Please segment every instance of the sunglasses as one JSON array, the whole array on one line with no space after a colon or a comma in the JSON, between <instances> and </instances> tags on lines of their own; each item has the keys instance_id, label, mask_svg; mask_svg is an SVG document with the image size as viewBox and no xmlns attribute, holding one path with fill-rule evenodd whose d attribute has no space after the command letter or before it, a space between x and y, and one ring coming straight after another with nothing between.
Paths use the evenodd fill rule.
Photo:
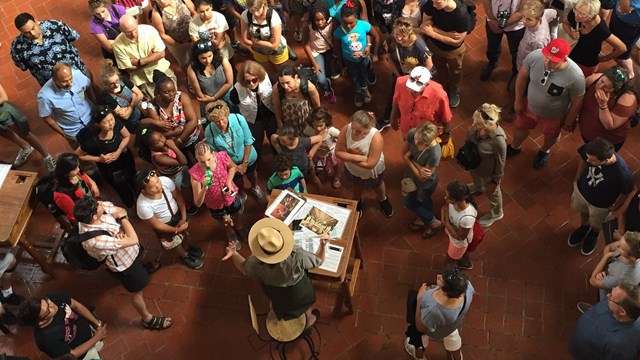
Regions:
<instances>
[{"instance_id":1,"label":"sunglasses","mask_svg":"<svg viewBox=\"0 0 640 360\"><path fill-rule=\"evenodd\" d=\"M448 281L452 281L459 278L460 270L460 269L456 267L455 269L454 267L450 275L446 278L447 280Z\"/></svg>"},{"instance_id":2,"label":"sunglasses","mask_svg":"<svg viewBox=\"0 0 640 360\"><path fill-rule=\"evenodd\" d=\"M412 28L413 28L413 25L409 22L403 20L399 20L394 23L395 27Z\"/></svg>"},{"instance_id":3,"label":"sunglasses","mask_svg":"<svg viewBox=\"0 0 640 360\"><path fill-rule=\"evenodd\" d=\"M223 104L217 104L217 105L210 107L207 111L207 113L210 113L214 111L215 110L219 110L225 107L225 105Z\"/></svg>"},{"instance_id":4,"label":"sunglasses","mask_svg":"<svg viewBox=\"0 0 640 360\"><path fill-rule=\"evenodd\" d=\"M488 121L494 121L494 119L487 113L485 111L482 107L479 107L477 110L481 116L483 120Z\"/></svg>"},{"instance_id":5,"label":"sunglasses","mask_svg":"<svg viewBox=\"0 0 640 360\"><path fill-rule=\"evenodd\" d=\"M626 81L626 77L624 73L618 68L613 68L611 72L614 77L615 80L620 82L624 82Z\"/></svg>"},{"instance_id":6,"label":"sunglasses","mask_svg":"<svg viewBox=\"0 0 640 360\"><path fill-rule=\"evenodd\" d=\"M543 77L540 79L540 83L543 85L546 85L546 83L550 74L550 70L546 69L545 69L543 73Z\"/></svg>"},{"instance_id":7,"label":"sunglasses","mask_svg":"<svg viewBox=\"0 0 640 360\"><path fill-rule=\"evenodd\" d=\"M97 111L97 115L101 118L99 119L104 119L107 115L111 113L111 111L109 108L105 107L102 107Z\"/></svg>"},{"instance_id":8,"label":"sunglasses","mask_svg":"<svg viewBox=\"0 0 640 360\"><path fill-rule=\"evenodd\" d=\"M256 84L260 81L259 80L258 78L254 78L250 79L245 79L246 83L249 84Z\"/></svg>"},{"instance_id":9,"label":"sunglasses","mask_svg":"<svg viewBox=\"0 0 640 360\"><path fill-rule=\"evenodd\" d=\"M418 79L421 77L416 76L414 77L410 77L410 80L415 83L419 86L421 87L426 85L427 83L428 82L423 82Z\"/></svg>"},{"instance_id":10,"label":"sunglasses","mask_svg":"<svg viewBox=\"0 0 640 360\"><path fill-rule=\"evenodd\" d=\"M155 170L151 170L145 178L144 181L145 184L147 184L151 178L156 176L156 172Z\"/></svg>"},{"instance_id":11,"label":"sunglasses","mask_svg":"<svg viewBox=\"0 0 640 360\"><path fill-rule=\"evenodd\" d=\"M196 47L201 50L210 49L211 49L213 45L211 41L204 41L206 42L201 42L196 44Z\"/></svg>"}]
</instances>

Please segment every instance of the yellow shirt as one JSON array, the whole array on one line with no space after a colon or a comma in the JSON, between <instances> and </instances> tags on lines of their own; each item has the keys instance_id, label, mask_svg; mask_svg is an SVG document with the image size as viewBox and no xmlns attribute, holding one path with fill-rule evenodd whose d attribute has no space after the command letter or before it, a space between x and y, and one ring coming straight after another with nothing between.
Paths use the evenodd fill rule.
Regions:
<instances>
[{"instance_id":1,"label":"yellow shirt","mask_svg":"<svg viewBox=\"0 0 640 360\"><path fill-rule=\"evenodd\" d=\"M114 53L117 61L118 68L124 70L136 65L131 63L131 58L138 59L144 58L150 55L154 52L159 52L164 51L166 47L159 35L156 29L149 25L142 24L138 26L138 42L134 41L126 37L124 33L119 34L114 41L113 46ZM164 72L169 68L170 64L164 57L156 62L144 65L140 68L130 73L130 80L137 86L147 83L153 83L153 71L157 69Z\"/></svg>"}]
</instances>

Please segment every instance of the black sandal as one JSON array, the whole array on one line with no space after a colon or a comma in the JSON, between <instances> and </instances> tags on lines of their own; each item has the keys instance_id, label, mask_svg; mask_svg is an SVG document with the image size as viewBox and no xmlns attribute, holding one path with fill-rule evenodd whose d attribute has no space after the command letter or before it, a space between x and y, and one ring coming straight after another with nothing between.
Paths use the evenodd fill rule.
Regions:
<instances>
[{"instance_id":1,"label":"black sandal","mask_svg":"<svg viewBox=\"0 0 640 360\"><path fill-rule=\"evenodd\" d=\"M153 316L151 320L147 322L142 322L143 327L147 329L154 330L163 330L168 328L172 326L173 323L171 318L163 316ZM167 319L169 320L168 325L165 326L165 322Z\"/></svg>"},{"instance_id":2,"label":"black sandal","mask_svg":"<svg viewBox=\"0 0 640 360\"><path fill-rule=\"evenodd\" d=\"M417 232L423 230L426 225L424 224L420 225L415 223L415 221L408 224L408 229L413 232Z\"/></svg>"},{"instance_id":3,"label":"black sandal","mask_svg":"<svg viewBox=\"0 0 640 360\"><path fill-rule=\"evenodd\" d=\"M150 261L146 263L143 266L147 273L151 275L152 274L159 270L162 266L160 262L159 261L155 262L152 262Z\"/></svg>"}]
</instances>

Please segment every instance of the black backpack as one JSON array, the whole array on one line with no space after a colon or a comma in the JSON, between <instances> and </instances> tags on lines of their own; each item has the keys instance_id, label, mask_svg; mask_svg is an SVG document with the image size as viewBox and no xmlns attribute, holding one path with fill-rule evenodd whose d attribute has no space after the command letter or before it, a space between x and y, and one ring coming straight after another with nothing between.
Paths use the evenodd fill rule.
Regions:
<instances>
[{"instance_id":1,"label":"black backpack","mask_svg":"<svg viewBox=\"0 0 640 360\"><path fill-rule=\"evenodd\" d=\"M304 67L300 65L296 67L296 71L301 80L300 85L302 94L307 100L311 100L308 87L308 82L310 82L317 86L318 79L317 75L312 67ZM281 100L283 99L285 94L284 89L278 82L278 90Z\"/></svg>"},{"instance_id":2,"label":"black backpack","mask_svg":"<svg viewBox=\"0 0 640 360\"><path fill-rule=\"evenodd\" d=\"M56 185L55 178L53 174L47 174L39 179L35 186L35 194L38 201L45 205L50 213L55 217L62 215L64 215L62 211L55 203L53 197L53 193L55 189Z\"/></svg>"},{"instance_id":3,"label":"black backpack","mask_svg":"<svg viewBox=\"0 0 640 360\"><path fill-rule=\"evenodd\" d=\"M476 10L477 6L473 0L461 0L462 4L467 7L466 8L469 16L469 22L467 30L467 34L469 34L473 31L476 26L477 22L477 17Z\"/></svg>"},{"instance_id":4,"label":"black backpack","mask_svg":"<svg viewBox=\"0 0 640 360\"><path fill-rule=\"evenodd\" d=\"M267 9L266 18L266 25L269 29L271 29L271 20L274 9L268 5ZM266 26L264 25L261 25L253 22L253 16L251 12L247 10L247 14L248 24L260 27ZM284 29L284 23L283 25L283 31ZM284 36L284 35L285 34L281 35Z\"/></svg>"},{"instance_id":5,"label":"black backpack","mask_svg":"<svg viewBox=\"0 0 640 360\"><path fill-rule=\"evenodd\" d=\"M110 233L105 230L98 230L90 231L80 234L77 225L71 231L64 240L63 244L61 247L62 253L67 262L76 268L84 270L95 270L102 264L105 262L106 257L101 260L96 259L87 253L82 244L84 241L103 235L110 236Z\"/></svg>"},{"instance_id":6,"label":"black backpack","mask_svg":"<svg viewBox=\"0 0 640 360\"><path fill-rule=\"evenodd\" d=\"M465 144L461 147L459 149L456 155L456 160L464 170L472 170L478 167L481 161L481 157L479 151L477 147L477 142L470 140L466 140Z\"/></svg>"}]
</instances>

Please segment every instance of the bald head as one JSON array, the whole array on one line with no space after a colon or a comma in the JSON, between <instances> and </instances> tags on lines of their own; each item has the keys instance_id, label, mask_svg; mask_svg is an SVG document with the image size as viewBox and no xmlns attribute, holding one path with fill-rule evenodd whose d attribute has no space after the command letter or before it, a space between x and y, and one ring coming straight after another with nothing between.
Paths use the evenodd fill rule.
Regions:
<instances>
[{"instance_id":1,"label":"bald head","mask_svg":"<svg viewBox=\"0 0 640 360\"><path fill-rule=\"evenodd\" d=\"M136 18L128 14L124 14L120 19L120 28L122 32L125 36L131 40L137 40L138 32L137 33L138 22Z\"/></svg>"},{"instance_id":2,"label":"bald head","mask_svg":"<svg viewBox=\"0 0 640 360\"><path fill-rule=\"evenodd\" d=\"M72 69L69 64L64 62L60 62L53 66L53 81L59 88L68 90L72 87L73 81Z\"/></svg>"}]
</instances>

